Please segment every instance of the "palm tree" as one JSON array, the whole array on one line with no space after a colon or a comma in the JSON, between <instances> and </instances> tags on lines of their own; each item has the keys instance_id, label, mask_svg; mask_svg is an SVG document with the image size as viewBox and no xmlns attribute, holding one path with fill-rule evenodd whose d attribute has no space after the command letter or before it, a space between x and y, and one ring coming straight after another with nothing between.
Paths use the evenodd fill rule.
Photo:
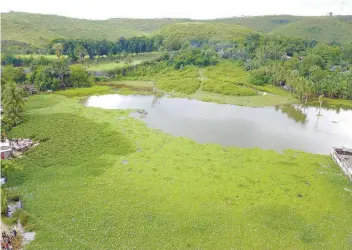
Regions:
<instances>
[{"instance_id":1,"label":"palm tree","mask_svg":"<svg viewBox=\"0 0 352 250\"><path fill-rule=\"evenodd\" d=\"M7 130L23 121L23 111L24 105L23 94L23 90L17 87L15 83L13 82L8 82L6 85L4 90L2 94L2 99L4 110L4 114L2 124L3 122L4 126Z\"/></svg>"},{"instance_id":2,"label":"palm tree","mask_svg":"<svg viewBox=\"0 0 352 250\"><path fill-rule=\"evenodd\" d=\"M63 47L64 46L60 43L55 43L53 46L53 50L54 48L56 52L56 56L60 59L62 55Z\"/></svg>"}]
</instances>

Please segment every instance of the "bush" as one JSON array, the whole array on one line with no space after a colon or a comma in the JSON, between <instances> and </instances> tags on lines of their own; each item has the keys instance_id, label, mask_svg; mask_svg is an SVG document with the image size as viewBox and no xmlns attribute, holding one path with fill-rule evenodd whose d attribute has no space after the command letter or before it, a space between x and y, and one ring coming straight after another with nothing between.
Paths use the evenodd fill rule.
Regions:
<instances>
[{"instance_id":1,"label":"bush","mask_svg":"<svg viewBox=\"0 0 352 250\"><path fill-rule=\"evenodd\" d=\"M13 214L13 218L15 218L19 220L22 225L22 226L26 227L30 216L29 215L27 211L26 213L26 211L22 209L20 209L16 210Z\"/></svg>"},{"instance_id":2,"label":"bush","mask_svg":"<svg viewBox=\"0 0 352 250\"><path fill-rule=\"evenodd\" d=\"M88 73L82 65L77 64L75 65L71 65L70 68L70 77L71 85L74 87L86 87L91 86L93 81L92 77L90 77Z\"/></svg>"},{"instance_id":3,"label":"bush","mask_svg":"<svg viewBox=\"0 0 352 250\"><path fill-rule=\"evenodd\" d=\"M251 83L258 85L263 85L267 83L270 83L272 80L271 72L265 67L261 67L261 68L251 71L252 75L251 76Z\"/></svg>"},{"instance_id":4,"label":"bush","mask_svg":"<svg viewBox=\"0 0 352 250\"><path fill-rule=\"evenodd\" d=\"M164 90L169 92L173 91L185 94L191 94L195 92L200 86L200 82L196 79L192 78L181 78L177 80L163 79L157 80L157 87Z\"/></svg>"},{"instance_id":5,"label":"bush","mask_svg":"<svg viewBox=\"0 0 352 250\"><path fill-rule=\"evenodd\" d=\"M218 81L208 80L206 81L205 81L202 87L202 90L220 94L224 95L241 96L252 96L257 94L256 91L246 86L242 86L238 84L228 81Z\"/></svg>"},{"instance_id":6,"label":"bush","mask_svg":"<svg viewBox=\"0 0 352 250\"><path fill-rule=\"evenodd\" d=\"M1 190L1 213L2 215L6 215L8 209L7 204L7 195L4 189L2 187Z\"/></svg>"}]
</instances>

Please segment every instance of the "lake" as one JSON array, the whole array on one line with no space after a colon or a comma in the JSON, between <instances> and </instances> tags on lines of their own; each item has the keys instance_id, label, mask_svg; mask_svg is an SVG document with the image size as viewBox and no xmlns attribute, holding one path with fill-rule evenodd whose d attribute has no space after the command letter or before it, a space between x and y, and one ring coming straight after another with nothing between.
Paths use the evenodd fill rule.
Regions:
<instances>
[{"instance_id":1,"label":"lake","mask_svg":"<svg viewBox=\"0 0 352 250\"><path fill-rule=\"evenodd\" d=\"M274 107L267 107L255 108L205 102L183 98L174 98L134 95L125 96L116 94L111 95L91 96L84 101L84 105L91 107L97 107L107 109L142 109L146 111L146 115L138 115L150 128L158 129L175 136L181 136L190 138L200 143L217 143L225 146L256 147L281 151L287 149L295 149L315 153L328 154L331 147L339 147L343 146L352 148L352 110L330 110L322 108L319 116L319 107L304 107L300 105L286 105Z\"/></svg>"}]
</instances>

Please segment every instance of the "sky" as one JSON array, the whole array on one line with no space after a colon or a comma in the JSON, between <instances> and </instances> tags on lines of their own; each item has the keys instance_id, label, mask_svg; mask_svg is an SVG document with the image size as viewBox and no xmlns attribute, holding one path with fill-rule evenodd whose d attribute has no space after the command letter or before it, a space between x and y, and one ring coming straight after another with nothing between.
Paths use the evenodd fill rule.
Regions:
<instances>
[{"instance_id":1,"label":"sky","mask_svg":"<svg viewBox=\"0 0 352 250\"><path fill-rule=\"evenodd\" d=\"M164 0L68 0L1 0L0 8L0 12L16 11L47 14L53 14L71 17L89 19L128 18L162 18L166 17L175 18L209 19L225 17L281 14L302 15L314 15L319 16L324 15L328 12L332 12L336 14L352 15L352 0L249 0L174 0L172 1ZM342 10L342 2L344 2Z\"/></svg>"}]
</instances>

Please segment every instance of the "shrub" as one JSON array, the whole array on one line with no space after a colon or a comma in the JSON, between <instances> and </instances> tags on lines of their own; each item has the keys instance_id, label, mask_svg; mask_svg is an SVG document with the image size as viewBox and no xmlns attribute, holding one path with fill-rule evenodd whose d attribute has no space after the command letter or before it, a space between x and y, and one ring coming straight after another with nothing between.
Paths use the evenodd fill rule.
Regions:
<instances>
[{"instance_id":1,"label":"shrub","mask_svg":"<svg viewBox=\"0 0 352 250\"><path fill-rule=\"evenodd\" d=\"M71 65L70 68L70 80L73 87L86 87L91 86L93 81L92 77L90 77L88 73L82 65L77 64L75 65Z\"/></svg>"},{"instance_id":2,"label":"shrub","mask_svg":"<svg viewBox=\"0 0 352 250\"><path fill-rule=\"evenodd\" d=\"M4 215L6 214L8 209L7 204L7 196L5 191L2 187L1 190L1 214Z\"/></svg>"}]
</instances>

